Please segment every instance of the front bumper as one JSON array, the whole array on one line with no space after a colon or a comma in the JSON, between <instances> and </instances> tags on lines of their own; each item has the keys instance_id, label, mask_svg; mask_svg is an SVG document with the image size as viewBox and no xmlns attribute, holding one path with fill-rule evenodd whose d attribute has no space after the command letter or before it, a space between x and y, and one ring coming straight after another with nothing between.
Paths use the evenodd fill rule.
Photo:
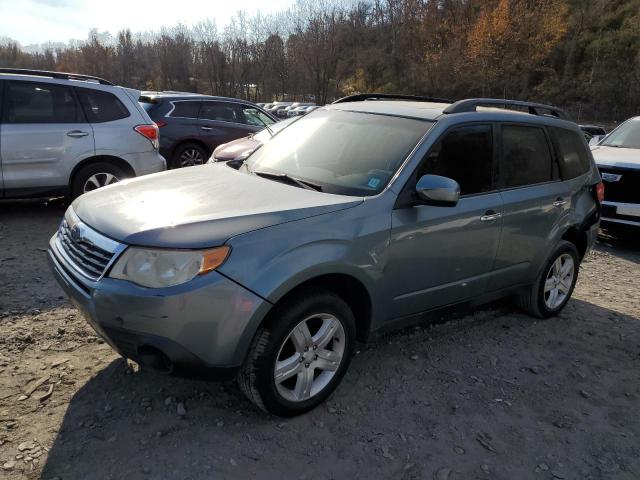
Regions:
<instances>
[{"instance_id":1,"label":"front bumper","mask_svg":"<svg viewBox=\"0 0 640 480\"><path fill-rule=\"evenodd\" d=\"M231 371L241 365L257 327L271 306L268 302L215 271L197 278L185 284L161 289L152 289L141 287L126 281L104 277L94 282L77 275L57 249L54 235L49 246L48 259L57 281L74 304L83 314L89 323L100 336L122 355L143 364L154 363L147 361L150 354L159 351L171 367L164 370L177 373L186 373L194 369L208 369L223 372Z\"/></svg>"},{"instance_id":2,"label":"front bumper","mask_svg":"<svg viewBox=\"0 0 640 480\"><path fill-rule=\"evenodd\" d=\"M606 222L622 224L640 227L640 204L634 203L627 203L604 201L602 205L602 221Z\"/></svg>"}]
</instances>

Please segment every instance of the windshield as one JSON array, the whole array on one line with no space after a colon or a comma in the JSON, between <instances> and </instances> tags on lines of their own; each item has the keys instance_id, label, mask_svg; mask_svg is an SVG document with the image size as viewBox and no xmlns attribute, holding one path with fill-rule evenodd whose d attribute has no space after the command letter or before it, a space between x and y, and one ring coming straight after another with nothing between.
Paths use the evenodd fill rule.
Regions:
<instances>
[{"instance_id":1,"label":"windshield","mask_svg":"<svg viewBox=\"0 0 640 480\"><path fill-rule=\"evenodd\" d=\"M635 118L624 123L614 130L609 136L605 138L601 145L608 146L625 148L640 149L640 118Z\"/></svg>"},{"instance_id":2,"label":"windshield","mask_svg":"<svg viewBox=\"0 0 640 480\"><path fill-rule=\"evenodd\" d=\"M428 121L373 114L320 109L308 114L286 128L250 156L243 167L244 171L279 173L318 185L326 192L345 195L368 196L377 194L384 188L406 157L433 123Z\"/></svg>"}]
</instances>

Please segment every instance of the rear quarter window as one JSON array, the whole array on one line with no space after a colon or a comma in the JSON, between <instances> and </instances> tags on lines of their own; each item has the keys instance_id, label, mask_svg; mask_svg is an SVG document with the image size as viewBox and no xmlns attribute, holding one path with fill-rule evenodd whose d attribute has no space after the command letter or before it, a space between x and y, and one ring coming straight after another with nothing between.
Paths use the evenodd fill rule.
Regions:
<instances>
[{"instance_id":1,"label":"rear quarter window","mask_svg":"<svg viewBox=\"0 0 640 480\"><path fill-rule=\"evenodd\" d=\"M113 94L105 91L83 88L77 88L78 95L86 115L90 123L101 123L118 120L128 117L130 113L121 101Z\"/></svg>"},{"instance_id":2,"label":"rear quarter window","mask_svg":"<svg viewBox=\"0 0 640 480\"><path fill-rule=\"evenodd\" d=\"M173 101L173 108L169 115L170 117L187 118L191 118L195 119L198 118L198 114L200 102L196 101Z\"/></svg>"},{"instance_id":3,"label":"rear quarter window","mask_svg":"<svg viewBox=\"0 0 640 480\"><path fill-rule=\"evenodd\" d=\"M551 130L558 153L558 157L562 176L565 180L577 177L589 171L590 167L590 160L583 139L579 133L570 130L554 127L549 130Z\"/></svg>"}]
</instances>

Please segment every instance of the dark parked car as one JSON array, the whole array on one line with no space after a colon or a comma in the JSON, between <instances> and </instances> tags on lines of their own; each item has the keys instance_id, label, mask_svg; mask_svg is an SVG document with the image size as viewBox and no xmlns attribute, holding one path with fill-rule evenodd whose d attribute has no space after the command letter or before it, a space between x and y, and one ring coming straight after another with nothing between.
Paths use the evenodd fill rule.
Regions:
<instances>
[{"instance_id":1,"label":"dark parked car","mask_svg":"<svg viewBox=\"0 0 640 480\"><path fill-rule=\"evenodd\" d=\"M277 123L257 133L221 145L215 149L212 155L212 161L219 162L225 162L236 159L246 158L261 145L268 140L279 131L299 118L291 118Z\"/></svg>"},{"instance_id":2,"label":"dark parked car","mask_svg":"<svg viewBox=\"0 0 640 480\"><path fill-rule=\"evenodd\" d=\"M220 145L256 132L276 122L275 118L253 103L236 99L175 92L144 92L139 101L151 118L160 127L160 152L167 160L169 168L178 168L206 163L214 149Z\"/></svg>"}]
</instances>

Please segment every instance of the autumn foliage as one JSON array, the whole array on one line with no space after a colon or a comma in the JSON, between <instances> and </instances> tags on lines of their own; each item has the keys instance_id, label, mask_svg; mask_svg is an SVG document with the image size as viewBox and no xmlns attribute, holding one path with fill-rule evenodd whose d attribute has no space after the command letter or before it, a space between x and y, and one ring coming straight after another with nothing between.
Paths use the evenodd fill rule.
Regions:
<instances>
[{"instance_id":1,"label":"autumn foliage","mask_svg":"<svg viewBox=\"0 0 640 480\"><path fill-rule=\"evenodd\" d=\"M87 41L26 52L13 42L0 42L0 66L44 68L95 74L135 88L183 90L261 100L314 98L320 104L349 93L375 91L431 95L455 99L476 96L508 97L548 102L567 108L577 119L620 120L640 112L640 0L406 0L367 0L345 4L335 0L299 0L291 10L267 16L239 12L221 32L213 21L204 21L190 28L181 25L153 33L119 32L115 38L93 32Z\"/></svg>"}]
</instances>

